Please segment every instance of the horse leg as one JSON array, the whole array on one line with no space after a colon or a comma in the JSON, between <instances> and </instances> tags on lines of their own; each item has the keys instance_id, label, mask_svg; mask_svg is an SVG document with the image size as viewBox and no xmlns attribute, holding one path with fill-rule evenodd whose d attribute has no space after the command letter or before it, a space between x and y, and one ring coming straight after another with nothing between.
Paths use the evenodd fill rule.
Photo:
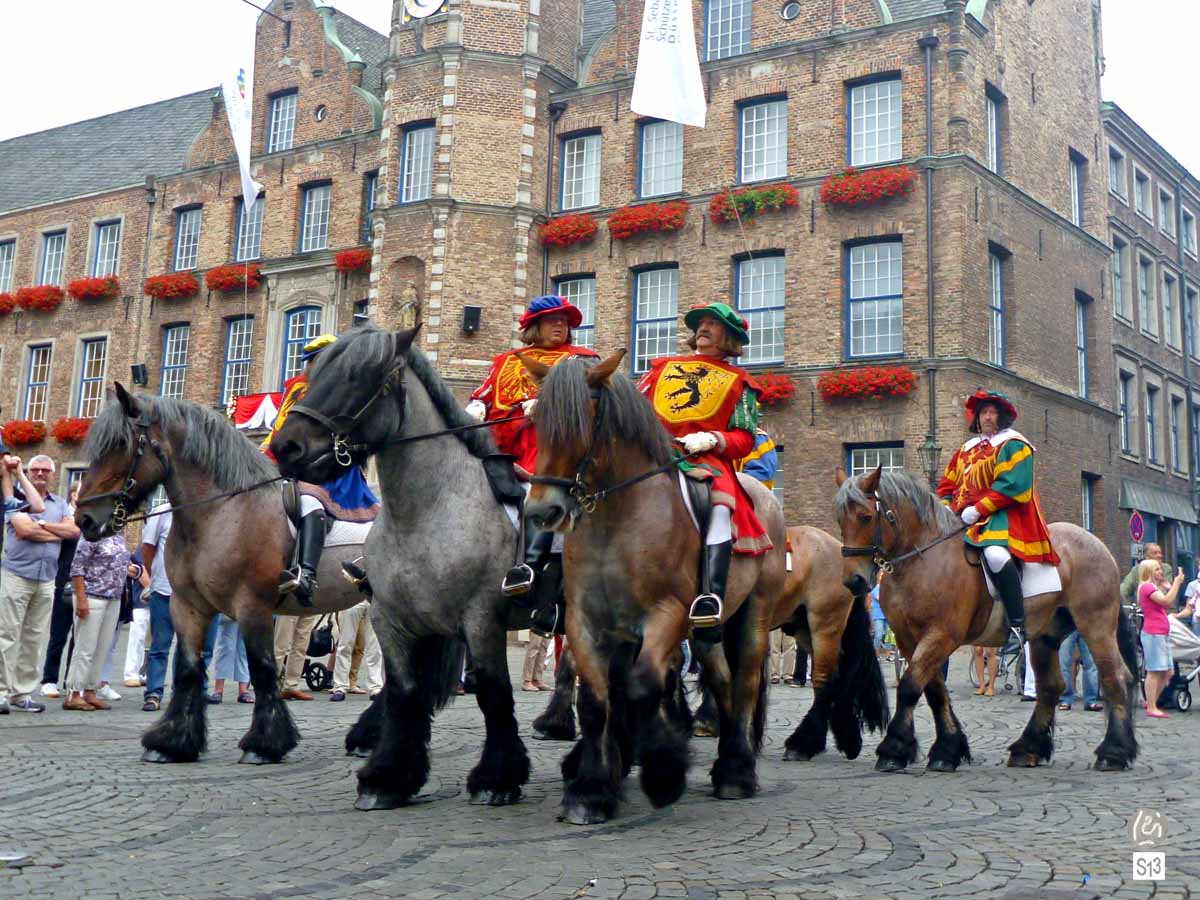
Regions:
<instances>
[{"instance_id":1,"label":"horse leg","mask_svg":"<svg viewBox=\"0 0 1200 900\"><path fill-rule=\"evenodd\" d=\"M297 745L300 736L285 702L282 700L274 655L273 628L272 616L260 605L258 615L239 614L239 619L247 653L247 661L255 694L250 728L238 743L243 752L239 762L248 764L277 763Z\"/></svg>"},{"instance_id":2,"label":"horse leg","mask_svg":"<svg viewBox=\"0 0 1200 900\"><path fill-rule=\"evenodd\" d=\"M565 784L559 819L578 826L606 822L615 815L619 800L620 783L626 768L623 762L621 748L608 698L609 691L608 676L610 670L603 665L605 661L589 637L569 618L568 629L576 662L582 677L577 698L578 715L581 737L564 759L561 768ZM572 606L568 606L568 614L570 618Z\"/></svg>"},{"instance_id":3,"label":"horse leg","mask_svg":"<svg viewBox=\"0 0 1200 900\"><path fill-rule=\"evenodd\" d=\"M1008 767L1034 767L1051 759L1053 752L1053 732L1056 707L1065 686L1057 654L1062 637L1047 633L1029 642L1030 660L1034 670L1037 695L1035 708L1027 725L1022 734L1009 748Z\"/></svg>"},{"instance_id":4,"label":"horse leg","mask_svg":"<svg viewBox=\"0 0 1200 900\"><path fill-rule=\"evenodd\" d=\"M766 671L769 635L765 612L767 603L752 594L735 619L734 627L726 626L726 647L732 648L734 676L732 688L733 713L730 727L726 728L723 721L718 746L718 755L711 770L714 795L720 799L746 799L757 793L756 759L765 726L767 691Z\"/></svg>"},{"instance_id":5,"label":"horse leg","mask_svg":"<svg viewBox=\"0 0 1200 900\"><path fill-rule=\"evenodd\" d=\"M573 706L577 673L572 652L569 646L563 649L558 661L554 689L547 707L544 712L533 721L532 726L534 739L545 740L573 741L576 736L576 724Z\"/></svg>"},{"instance_id":6,"label":"horse leg","mask_svg":"<svg viewBox=\"0 0 1200 900\"><path fill-rule=\"evenodd\" d=\"M954 772L962 762L971 763L971 757L968 742L962 727L953 710L942 674L938 670L925 686L924 695L933 713L937 736L930 750L927 768L935 772Z\"/></svg>"},{"instance_id":7,"label":"horse leg","mask_svg":"<svg viewBox=\"0 0 1200 900\"><path fill-rule=\"evenodd\" d=\"M1097 667L1106 708L1107 723L1105 737L1097 748L1095 768L1102 771L1117 771L1129 768L1137 756L1138 748L1134 732L1133 717L1133 691L1136 683L1131 671L1136 665L1136 651L1132 629L1124 611L1120 611L1116 634L1097 620L1089 619L1080 629Z\"/></svg>"},{"instance_id":8,"label":"horse leg","mask_svg":"<svg viewBox=\"0 0 1200 900\"><path fill-rule=\"evenodd\" d=\"M469 648L475 664L476 684L476 699L485 721L485 740L480 760L468 775L467 786L472 803L500 806L515 803L521 798L521 787L529 780L530 764L526 749L519 735L510 676L508 671L504 628L501 622L490 622L479 628L471 629Z\"/></svg>"},{"instance_id":9,"label":"horse leg","mask_svg":"<svg viewBox=\"0 0 1200 900\"><path fill-rule=\"evenodd\" d=\"M731 677L722 642L701 641L692 643L701 666L701 703L696 712L692 730L694 737L718 737L721 720L732 716Z\"/></svg>"},{"instance_id":10,"label":"horse leg","mask_svg":"<svg viewBox=\"0 0 1200 900\"><path fill-rule=\"evenodd\" d=\"M883 739L877 748L876 770L884 772L902 771L918 759L919 749L914 729L913 716L915 707L930 680L938 673L957 645L956 641L942 631L927 631L917 644L915 650L909 647L900 648L911 661L897 688L896 710Z\"/></svg>"},{"instance_id":11,"label":"horse leg","mask_svg":"<svg viewBox=\"0 0 1200 900\"><path fill-rule=\"evenodd\" d=\"M345 742L346 755L367 758L380 739L383 717L383 709L382 692L378 692L346 735Z\"/></svg>"},{"instance_id":12,"label":"horse leg","mask_svg":"<svg viewBox=\"0 0 1200 900\"><path fill-rule=\"evenodd\" d=\"M812 683L814 694L813 705L793 733L786 739L784 761L808 760L825 751L830 715L836 696L840 691L838 666L840 653L840 633L829 634L827 629L812 629L811 636L813 666ZM843 748L848 758L855 759L861 750L861 733L859 733L857 750L851 747Z\"/></svg>"},{"instance_id":13,"label":"horse leg","mask_svg":"<svg viewBox=\"0 0 1200 900\"><path fill-rule=\"evenodd\" d=\"M689 763L688 744L690 729L682 730L679 716L671 714L669 707L674 704L677 685L671 663L677 655L680 639L686 628L684 605L669 597L655 608L645 622L643 643L628 681L628 697L635 738L636 755L641 765L641 786L653 806L662 807L674 802L686 791L686 774Z\"/></svg>"},{"instance_id":14,"label":"horse leg","mask_svg":"<svg viewBox=\"0 0 1200 900\"><path fill-rule=\"evenodd\" d=\"M201 611L177 592L171 596L170 610L177 637L173 690L167 710L160 720L143 734L141 742L144 748L143 761L163 763L196 761L206 749L206 699L203 693L204 678L203 651L206 634L216 611L210 608Z\"/></svg>"}]
</instances>

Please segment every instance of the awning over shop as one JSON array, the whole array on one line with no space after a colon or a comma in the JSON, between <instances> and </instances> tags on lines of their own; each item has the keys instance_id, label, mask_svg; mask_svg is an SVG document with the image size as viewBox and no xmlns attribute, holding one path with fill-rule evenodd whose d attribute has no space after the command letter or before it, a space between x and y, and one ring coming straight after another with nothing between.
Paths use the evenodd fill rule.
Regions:
<instances>
[{"instance_id":1,"label":"awning over shop","mask_svg":"<svg viewBox=\"0 0 1200 900\"><path fill-rule=\"evenodd\" d=\"M1200 520L1191 504L1185 487L1175 491L1128 479L1122 479L1119 506L1124 509L1136 510L1161 517L1191 524L1197 524Z\"/></svg>"},{"instance_id":2,"label":"awning over shop","mask_svg":"<svg viewBox=\"0 0 1200 900\"><path fill-rule=\"evenodd\" d=\"M273 425L278 408L282 401L282 393L263 393L237 396L229 405L230 415L238 429L268 429Z\"/></svg>"}]
</instances>

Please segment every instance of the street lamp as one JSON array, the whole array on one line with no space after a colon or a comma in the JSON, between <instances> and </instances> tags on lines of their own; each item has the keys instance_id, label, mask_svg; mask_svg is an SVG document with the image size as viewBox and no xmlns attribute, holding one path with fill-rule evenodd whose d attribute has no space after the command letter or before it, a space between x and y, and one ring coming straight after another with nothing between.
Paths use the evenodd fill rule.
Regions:
<instances>
[{"instance_id":1,"label":"street lamp","mask_svg":"<svg viewBox=\"0 0 1200 900\"><path fill-rule=\"evenodd\" d=\"M932 488L936 485L941 474L940 463L942 447L930 431L917 449L920 464L928 479Z\"/></svg>"}]
</instances>

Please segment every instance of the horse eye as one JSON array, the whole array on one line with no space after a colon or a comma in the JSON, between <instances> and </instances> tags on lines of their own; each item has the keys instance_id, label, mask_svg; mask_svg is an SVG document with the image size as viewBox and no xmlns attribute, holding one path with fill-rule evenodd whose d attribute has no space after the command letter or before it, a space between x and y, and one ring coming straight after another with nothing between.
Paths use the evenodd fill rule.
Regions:
<instances>
[{"instance_id":1,"label":"horse eye","mask_svg":"<svg viewBox=\"0 0 1200 900\"><path fill-rule=\"evenodd\" d=\"M871 514L865 513L858 513L857 516L858 521L865 523L870 522L872 518Z\"/></svg>"}]
</instances>

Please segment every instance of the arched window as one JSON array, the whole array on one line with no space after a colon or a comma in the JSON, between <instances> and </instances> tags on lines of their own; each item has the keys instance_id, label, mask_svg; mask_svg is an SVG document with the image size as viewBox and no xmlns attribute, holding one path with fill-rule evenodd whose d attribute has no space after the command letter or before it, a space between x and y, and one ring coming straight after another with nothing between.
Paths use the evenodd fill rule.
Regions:
<instances>
[{"instance_id":1,"label":"arched window","mask_svg":"<svg viewBox=\"0 0 1200 900\"><path fill-rule=\"evenodd\" d=\"M315 306L304 306L287 311L285 322L283 350L282 356L283 362L281 382L285 382L303 369L301 358L304 345L321 333L322 323L322 308Z\"/></svg>"}]
</instances>

